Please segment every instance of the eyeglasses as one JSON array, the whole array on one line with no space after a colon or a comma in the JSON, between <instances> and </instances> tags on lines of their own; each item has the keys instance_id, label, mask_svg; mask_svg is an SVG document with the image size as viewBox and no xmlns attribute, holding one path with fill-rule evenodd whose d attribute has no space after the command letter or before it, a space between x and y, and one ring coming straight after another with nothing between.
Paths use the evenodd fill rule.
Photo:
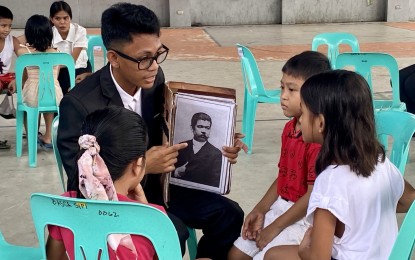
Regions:
<instances>
[{"instance_id":1,"label":"eyeglasses","mask_svg":"<svg viewBox=\"0 0 415 260\"><path fill-rule=\"evenodd\" d=\"M144 70L148 69L152 65L155 60L157 64L161 64L166 58L168 54L169 50L166 46L162 44L162 48L152 57L146 57L138 59L136 59L121 52L114 49L107 49L113 51L123 58L137 63L138 65L138 69L140 70Z\"/></svg>"}]
</instances>

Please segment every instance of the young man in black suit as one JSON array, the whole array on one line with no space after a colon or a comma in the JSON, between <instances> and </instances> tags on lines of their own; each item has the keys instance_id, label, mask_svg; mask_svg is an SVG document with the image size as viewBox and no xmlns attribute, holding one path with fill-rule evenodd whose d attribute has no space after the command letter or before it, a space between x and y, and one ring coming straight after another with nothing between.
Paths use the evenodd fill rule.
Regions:
<instances>
[{"instance_id":1,"label":"young man in black suit","mask_svg":"<svg viewBox=\"0 0 415 260\"><path fill-rule=\"evenodd\" d=\"M147 179L144 188L149 202L163 205L162 192L162 186L160 180L161 173L166 173L174 170L174 164L177 160L179 150L185 148L187 144L178 144L171 146L162 143L163 120L162 115L164 98L163 91L165 80L163 72L159 64L164 61L168 53L168 48L160 42L160 28L158 19L152 11L143 6L126 3L118 3L105 10L102 16L102 26L101 31L104 44L107 49L108 64L84 80L65 95L60 104L60 121L58 131L58 146L68 178L68 190L73 190L74 179L79 177L74 175L79 147L77 142L82 124L86 116L96 110L112 105L123 106L140 114L148 125L149 141L149 148L146 154L146 167ZM183 253L185 242L188 236L186 225L195 228L203 230L204 235L199 241L197 256L215 259L226 259L226 255L233 242L239 235L243 220L243 212L237 203L225 197L212 193L184 188L171 185L168 213L177 229ZM232 163L236 162L237 154L241 148L245 148L239 139L242 135L236 135L235 147L224 147L223 153Z\"/></svg>"}]
</instances>

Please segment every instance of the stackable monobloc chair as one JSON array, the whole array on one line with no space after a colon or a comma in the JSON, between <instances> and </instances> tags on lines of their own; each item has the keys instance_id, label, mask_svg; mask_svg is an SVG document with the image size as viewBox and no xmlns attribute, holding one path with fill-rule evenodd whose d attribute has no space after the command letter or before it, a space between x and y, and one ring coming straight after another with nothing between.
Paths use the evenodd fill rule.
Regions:
<instances>
[{"instance_id":1,"label":"stackable monobloc chair","mask_svg":"<svg viewBox=\"0 0 415 260\"><path fill-rule=\"evenodd\" d=\"M17 157L22 157L22 146L24 113L26 113L27 129L28 154L30 167L36 167L37 163L37 146L38 124L39 113L50 112L59 113L59 108L56 102L55 88L54 84L53 71L54 66L62 65L67 66L70 76L71 89L75 84L75 69L73 57L66 53L32 53L19 56L16 61L16 76L17 98L16 121L16 153ZM33 107L29 106L24 102L22 94L22 82L24 69L29 66L39 68L38 107Z\"/></svg>"},{"instance_id":2,"label":"stackable monobloc chair","mask_svg":"<svg viewBox=\"0 0 415 260\"><path fill-rule=\"evenodd\" d=\"M33 247L18 246L10 244L5 240L1 232L0 233L0 259L9 259L30 260L38 260L42 259L42 249Z\"/></svg>"},{"instance_id":3,"label":"stackable monobloc chair","mask_svg":"<svg viewBox=\"0 0 415 260\"><path fill-rule=\"evenodd\" d=\"M341 32L331 32L329 33L325 33L319 34L314 37L312 41L312 50L317 52L319 45L327 45L328 50L327 55L333 69L337 68L336 67L336 59L340 52L339 48L341 44L350 45L352 52L360 52L359 44L357 38L353 34Z\"/></svg>"},{"instance_id":4,"label":"stackable monobloc chair","mask_svg":"<svg viewBox=\"0 0 415 260\"><path fill-rule=\"evenodd\" d=\"M153 245L159 260L182 259L178 237L176 230L174 226L166 214L155 208L142 204L136 203L79 199L39 193L32 194L30 202L33 219L40 246L42 249L43 259L46 259L45 242L45 227L48 225L54 225L64 227L70 229L74 235L74 251L75 259L98 259L98 255L101 254L101 259L109 259L107 244L107 237L111 234L133 234L143 236L149 239Z\"/></svg>"},{"instance_id":5,"label":"stackable monobloc chair","mask_svg":"<svg viewBox=\"0 0 415 260\"><path fill-rule=\"evenodd\" d=\"M391 149L389 153L389 158L400 171L404 176L405 169L407 162L409 154L410 146L410 142L415 131L415 115L410 113L401 111L386 110L382 110L375 113L376 129L379 141L383 144L386 149L388 148L388 137L392 137L392 145Z\"/></svg>"},{"instance_id":6,"label":"stackable monobloc chair","mask_svg":"<svg viewBox=\"0 0 415 260\"><path fill-rule=\"evenodd\" d=\"M88 58L91 64L92 68L92 72L95 72L95 63L94 50L101 50L103 55L103 66L105 66L107 62L107 58L106 55L107 51L103 43L102 36L100 35L87 35L88 43L88 51L87 49Z\"/></svg>"},{"instance_id":7,"label":"stackable monobloc chair","mask_svg":"<svg viewBox=\"0 0 415 260\"><path fill-rule=\"evenodd\" d=\"M66 190L65 182L63 172L64 172L62 162L59 151L57 145L57 132L59 124L59 116L56 116L53 121L52 126L52 143L54 151L55 159L57 164L59 175L59 176L64 193ZM190 259L192 260L196 259L197 249L197 238L195 230L193 228L187 227L189 233L189 237L187 241L187 244L189 252Z\"/></svg>"},{"instance_id":8,"label":"stackable monobloc chair","mask_svg":"<svg viewBox=\"0 0 415 260\"><path fill-rule=\"evenodd\" d=\"M243 79L245 88L244 95L244 106L242 126L242 131L245 135L244 141L248 147L248 153L251 154L252 150L256 113L257 103L280 103L280 97L281 91L279 88L270 90L265 89L257 64L255 58L249 49L241 44L237 44L239 57L240 57Z\"/></svg>"},{"instance_id":9,"label":"stackable monobloc chair","mask_svg":"<svg viewBox=\"0 0 415 260\"><path fill-rule=\"evenodd\" d=\"M52 123L52 143L55 159L57 166L61 183L64 193L66 190L66 189L63 172L64 173L61 157L57 145L57 134L59 122L59 115L55 117Z\"/></svg>"},{"instance_id":10,"label":"stackable monobloc chair","mask_svg":"<svg viewBox=\"0 0 415 260\"><path fill-rule=\"evenodd\" d=\"M390 110L406 111L406 104L400 100L399 83L399 68L396 59L391 55L384 53L377 53L365 52L363 53L342 53L337 57L336 66L337 69L341 69L347 66L351 66L354 67L355 71L365 78L369 85L373 96L374 90L372 79L372 68L377 67L381 67L385 68L389 71L392 93L392 100L382 100L373 98L374 102L374 108L377 110Z\"/></svg>"},{"instance_id":11,"label":"stackable monobloc chair","mask_svg":"<svg viewBox=\"0 0 415 260\"><path fill-rule=\"evenodd\" d=\"M398 235L388 259L391 260L410 260L413 254L413 250L415 243L415 203L413 202L404 219L399 230Z\"/></svg>"}]
</instances>

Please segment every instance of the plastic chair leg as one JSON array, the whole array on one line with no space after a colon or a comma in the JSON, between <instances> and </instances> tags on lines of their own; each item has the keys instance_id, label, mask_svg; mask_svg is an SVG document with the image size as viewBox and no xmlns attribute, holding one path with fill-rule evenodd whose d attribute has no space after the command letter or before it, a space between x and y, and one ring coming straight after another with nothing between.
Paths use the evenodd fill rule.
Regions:
<instances>
[{"instance_id":1,"label":"plastic chair leg","mask_svg":"<svg viewBox=\"0 0 415 260\"><path fill-rule=\"evenodd\" d=\"M16 111L16 155L17 157L21 157L22 155L23 137L23 128L24 112L22 111Z\"/></svg>"},{"instance_id":2,"label":"plastic chair leg","mask_svg":"<svg viewBox=\"0 0 415 260\"><path fill-rule=\"evenodd\" d=\"M189 254L190 260L192 260L196 259L197 251L197 238L196 234L195 229L188 227L187 227L189 234L189 238L187 239L187 243Z\"/></svg>"},{"instance_id":3,"label":"plastic chair leg","mask_svg":"<svg viewBox=\"0 0 415 260\"><path fill-rule=\"evenodd\" d=\"M29 167L36 167L37 163L37 143L38 123L39 118L38 116L39 114L31 111L27 113L27 132L28 151L29 163Z\"/></svg>"},{"instance_id":4,"label":"plastic chair leg","mask_svg":"<svg viewBox=\"0 0 415 260\"><path fill-rule=\"evenodd\" d=\"M244 105L243 109L242 124L242 133L246 135L247 127L246 121L247 119L247 113L244 111L247 111L248 108L247 107L249 102L250 97L250 93L245 89L244 96Z\"/></svg>"},{"instance_id":5,"label":"plastic chair leg","mask_svg":"<svg viewBox=\"0 0 415 260\"><path fill-rule=\"evenodd\" d=\"M255 99L251 99L251 100L247 102L247 108L244 112L245 115L246 113L245 122L242 123L245 124L245 129L246 129L244 141L246 145L247 143L248 149L248 154L252 154L253 139L254 133L255 120L256 114L257 102Z\"/></svg>"}]
</instances>

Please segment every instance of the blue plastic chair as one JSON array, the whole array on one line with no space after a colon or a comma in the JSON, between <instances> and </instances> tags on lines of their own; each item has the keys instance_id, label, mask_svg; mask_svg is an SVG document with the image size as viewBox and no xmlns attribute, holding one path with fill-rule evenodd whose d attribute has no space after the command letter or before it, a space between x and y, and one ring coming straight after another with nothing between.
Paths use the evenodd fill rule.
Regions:
<instances>
[{"instance_id":1,"label":"blue plastic chair","mask_svg":"<svg viewBox=\"0 0 415 260\"><path fill-rule=\"evenodd\" d=\"M415 131L415 115L407 112L388 110L383 110L375 113L376 129L378 138L383 145L387 148L388 146L388 137L392 137L392 148L389 157L391 161L400 171L404 175L407 162L409 154L410 146L410 142Z\"/></svg>"},{"instance_id":2,"label":"blue plastic chair","mask_svg":"<svg viewBox=\"0 0 415 260\"><path fill-rule=\"evenodd\" d=\"M88 43L88 48L87 52L88 58L91 64L92 68L92 72L95 72L95 64L94 53L95 47L97 47L96 50L98 50L102 51L103 55L103 59L104 61L103 66L105 66L107 62L107 57L106 55L107 51L103 43L102 36L100 35L87 35Z\"/></svg>"},{"instance_id":3,"label":"blue plastic chair","mask_svg":"<svg viewBox=\"0 0 415 260\"><path fill-rule=\"evenodd\" d=\"M399 70L398 65L395 58L389 54L383 53L374 53L367 52L363 53L344 53L340 54L337 58L336 64L336 68L339 69L349 66L354 67L356 72L363 76L367 81L370 87L372 94L374 93L371 72L372 67L383 67L387 69L390 75L392 87L392 100L380 100L374 99L374 108L378 110L381 109L389 109L402 111L406 111L406 104L400 101L399 82Z\"/></svg>"},{"instance_id":4,"label":"blue plastic chair","mask_svg":"<svg viewBox=\"0 0 415 260\"><path fill-rule=\"evenodd\" d=\"M55 159L57 166L61 183L64 193L66 190L66 189L63 172L64 172L61 157L58 149L57 142L57 133L59 122L59 115L55 117L52 123L52 143Z\"/></svg>"},{"instance_id":5,"label":"blue plastic chair","mask_svg":"<svg viewBox=\"0 0 415 260\"><path fill-rule=\"evenodd\" d=\"M243 79L245 88L244 97L244 107L242 125L242 131L245 135L244 141L248 148L248 153L251 154L252 150L256 113L257 103L280 103L280 99L281 89L277 89L269 90L265 89L257 64L253 55L249 49L241 44L237 44L239 57L240 57Z\"/></svg>"},{"instance_id":6,"label":"blue plastic chair","mask_svg":"<svg viewBox=\"0 0 415 260\"><path fill-rule=\"evenodd\" d=\"M328 33L319 34L314 37L312 41L312 50L317 51L320 45L328 45L328 51L327 55L333 69L337 68L336 67L336 59L339 54L339 48L340 44L345 44L351 47L352 52L360 52L359 44L357 38L353 34L341 32L332 32Z\"/></svg>"},{"instance_id":7,"label":"blue plastic chair","mask_svg":"<svg viewBox=\"0 0 415 260\"><path fill-rule=\"evenodd\" d=\"M155 249L159 259L175 259L182 260L178 236L174 226L166 214L155 208L147 205L137 203L89 200L74 198L70 198L48 194L36 193L31 196L30 201L33 219L44 259L46 259L45 240L45 229L46 225L54 225L64 227L70 229L74 235L74 248L75 259L84 259L83 253L87 259L97 259L99 252L102 251L101 259L109 259L107 245L107 238L109 234L133 234L143 236L149 239L152 243Z\"/></svg>"},{"instance_id":8,"label":"blue plastic chair","mask_svg":"<svg viewBox=\"0 0 415 260\"><path fill-rule=\"evenodd\" d=\"M71 89L75 84L75 69L73 57L66 53L32 53L19 56L16 61L16 76L17 98L16 121L16 153L17 157L22 157L22 141L24 114L26 111L27 119L27 138L28 144L29 166L32 167L36 167L37 161L37 145L38 123L39 113L48 112L54 112L59 113L58 104L57 106L56 99L53 72L53 67L59 65L63 65L67 67L70 75ZM31 107L25 104L22 95L22 81L24 69L29 66L39 67L39 82L38 103L38 107Z\"/></svg>"},{"instance_id":9,"label":"blue plastic chair","mask_svg":"<svg viewBox=\"0 0 415 260\"><path fill-rule=\"evenodd\" d=\"M37 248L33 247L18 246L10 244L6 241L1 232L0 233L0 259L12 259L27 260L42 259L42 251L38 246Z\"/></svg>"},{"instance_id":10,"label":"blue plastic chair","mask_svg":"<svg viewBox=\"0 0 415 260\"><path fill-rule=\"evenodd\" d=\"M415 244L415 203L413 202L405 217L399 230L398 235L391 252L389 256L389 260L410 260L413 253L413 249Z\"/></svg>"}]
</instances>

